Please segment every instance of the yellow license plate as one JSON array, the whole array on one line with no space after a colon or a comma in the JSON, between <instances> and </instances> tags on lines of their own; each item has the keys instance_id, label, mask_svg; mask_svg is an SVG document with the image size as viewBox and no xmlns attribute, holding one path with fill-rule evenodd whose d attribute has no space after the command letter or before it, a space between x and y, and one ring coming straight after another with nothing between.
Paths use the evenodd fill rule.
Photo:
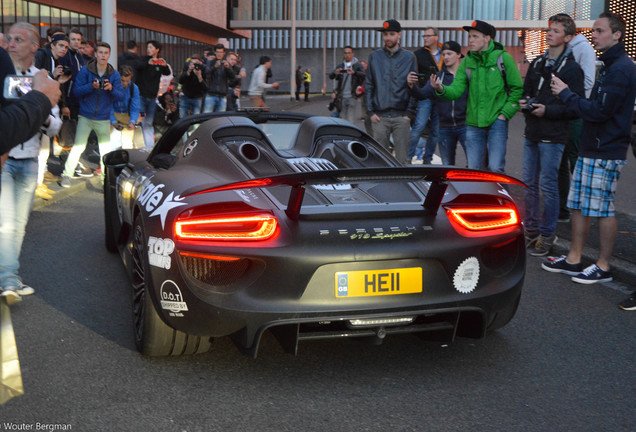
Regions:
<instances>
[{"instance_id":1,"label":"yellow license plate","mask_svg":"<svg viewBox=\"0 0 636 432\"><path fill-rule=\"evenodd\" d=\"M335 272L335 295L339 298L406 294L422 292L422 268L406 268L379 270L374 270L339 272Z\"/></svg>"}]
</instances>

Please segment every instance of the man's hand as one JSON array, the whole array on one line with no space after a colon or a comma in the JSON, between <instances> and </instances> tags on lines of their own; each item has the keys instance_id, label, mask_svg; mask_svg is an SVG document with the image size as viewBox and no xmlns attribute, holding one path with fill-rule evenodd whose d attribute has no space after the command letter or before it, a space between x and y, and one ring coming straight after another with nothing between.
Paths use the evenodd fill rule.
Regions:
<instances>
[{"instance_id":1,"label":"man's hand","mask_svg":"<svg viewBox=\"0 0 636 432\"><path fill-rule=\"evenodd\" d=\"M499 114L497 118L497 119L506 121L507 119L505 115L503 114Z\"/></svg>"},{"instance_id":2,"label":"man's hand","mask_svg":"<svg viewBox=\"0 0 636 432\"><path fill-rule=\"evenodd\" d=\"M430 83L433 88L439 93L443 93L444 89L441 83L441 79L435 74L432 74L430 78Z\"/></svg>"},{"instance_id":3,"label":"man's hand","mask_svg":"<svg viewBox=\"0 0 636 432\"><path fill-rule=\"evenodd\" d=\"M112 85L108 79L104 79L104 84L103 89L107 91L111 91L113 90L113 86Z\"/></svg>"},{"instance_id":4,"label":"man's hand","mask_svg":"<svg viewBox=\"0 0 636 432\"><path fill-rule=\"evenodd\" d=\"M377 123L381 121L381 119L377 114L373 114L370 116L370 120L374 123Z\"/></svg>"},{"instance_id":5,"label":"man's hand","mask_svg":"<svg viewBox=\"0 0 636 432\"><path fill-rule=\"evenodd\" d=\"M272 86L272 88L278 89L280 85L279 83L273 83Z\"/></svg>"},{"instance_id":6,"label":"man's hand","mask_svg":"<svg viewBox=\"0 0 636 432\"><path fill-rule=\"evenodd\" d=\"M127 126L127 127L130 131L131 130L135 129L135 124L131 122L131 124L130 122Z\"/></svg>"},{"instance_id":7,"label":"man's hand","mask_svg":"<svg viewBox=\"0 0 636 432\"><path fill-rule=\"evenodd\" d=\"M63 107L61 110L62 117L69 117L70 119L70 113L71 115L70 109L67 107Z\"/></svg>"},{"instance_id":8,"label":"man's hand","mask_svg":"<svg viewBox=\"0 0 636 432\"><path fill-rule=\"evenodd\" d=\"M535 108L531 111L531 115L539 117L543 117L545 114L545 108L546 108L544 104L533 103L532 106Z\"/></svg>"},{"instance_id":9,"label":"man's hand","mask_svg":"<svg viewBox=\"0 0 636 432\"><path fill-rule=\"evenodd\" d=\"M55 106L58 102L61 96L60 84L57 81L50 79L46 71L45 70L41 70L34 75L33 80L32 89L44 93L49 99L51 103L51 106Z\"/></svg>"},{"instance_id":10,"label":"man's hand","mask_svg":"<svg viewBox=\"0 0 636 432\"><path fill-rule=\"evenodd\" d=\"M558 96L561 92L567 88L569 88L567 84L566 84L561 80L553 74L552 77L550 85L553 95Z\"/></svg>"},{"instance_id":11,"label":"man's hand","mask_svg":"<svg viewBox=\"0 0 636 432\"><path fill-rule=\"evenodd\" d=\"M8 152L0 156L0 167L1 169L8 158L9 154Z\"/></svg>"},{"instance_id":12,"label":"man's hand","mask_svg":"<svg viewBox=\"0 0 636 432\"><path fill-rule=\"evenodd\" d=\"M419 78L417 76L415 72L409 72L408 76L407 77L407 83L410 88L414 88L412 87L417 83L418 83Z\"/></svg>"}]
</instances>

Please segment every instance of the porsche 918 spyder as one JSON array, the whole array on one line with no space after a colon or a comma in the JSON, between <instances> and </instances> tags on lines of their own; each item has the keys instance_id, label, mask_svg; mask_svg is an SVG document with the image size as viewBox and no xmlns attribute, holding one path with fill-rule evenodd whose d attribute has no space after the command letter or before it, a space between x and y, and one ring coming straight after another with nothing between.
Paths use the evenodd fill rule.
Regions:
<instances>
[{"instance_id":1,"label":"porsche 918 spyder","mask_svg":"<svg viewBox=\"0 0 636 432\"><path fill-rule=\"evenodd\" d=\"M298 341L361 336L379 344L389 334L408 333L451 341L457 336L479 338L509 322L518 308L525 271L525 245L522 225L514 202L502 184L523 184L506 175L444 166L402 167L387 150L358 128L340 119L289 113L256 112L203 114L182 119L171 127L150 153L139 150L117 150L105 155L104 211L106 248L119 253L132 281L134 331L137 348L145 355L179 355L206 352L213 338L229 336L248 354L256 356L262 335L268 329L288 352L297 353Z\"/></svg>"}]
</instances>

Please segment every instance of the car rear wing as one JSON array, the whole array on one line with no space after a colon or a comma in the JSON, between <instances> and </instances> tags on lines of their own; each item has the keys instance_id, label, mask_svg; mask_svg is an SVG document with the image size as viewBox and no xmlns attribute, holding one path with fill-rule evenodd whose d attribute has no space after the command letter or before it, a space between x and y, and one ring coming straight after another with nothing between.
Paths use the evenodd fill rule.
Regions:
<instances>
[{"instance_id":1,"label":"car rear wing","mask_svg":"<svg viewBox=\"0 0 636 432\"><path fill-rule=\"evenodd\" d=\"M348 169L330 170L288 174L259 178L221 185L202 185L188 189L182 195L184 197L221 191L269 187L287 185L292 187L285 213L292 219L297 219L301 208L306 185L345 184L368 182L431 182L430 186L423 205L425 211L429 214L436 214L443 198L449 182L484 182L514 184L526 187L523 182L507 175L491 172L442 166L427 166L425 167L391 167Z\"/></svg>"}]
</instances>

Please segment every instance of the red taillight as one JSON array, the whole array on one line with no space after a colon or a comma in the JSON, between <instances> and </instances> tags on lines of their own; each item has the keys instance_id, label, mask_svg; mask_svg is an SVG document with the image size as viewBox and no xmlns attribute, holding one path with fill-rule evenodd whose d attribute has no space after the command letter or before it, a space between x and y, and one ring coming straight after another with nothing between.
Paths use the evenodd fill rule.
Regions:
<instances>
[{"instance_id":1,"label":"red taillight","mask_svg":"<svg viewBox=\"0 0 636 432\"><path fill-rule=\"evenodd\" d=\"M277 221L274 216L265 214L243 216L237 215L213 217L201 217L181 220L177 220L175 224L175 232L177 239L183 240L260 241L269 239L275 234L277 226Z\"/></svg>"},{"instance_id":2,"label":"red taillight","mask_svg":"<svg viewBox=\"0 0 636 432\"><path fill-rule=\"evenodd\" d=\"M179 251L180 255L185 257L198 258L216 261L220 261L231 262L240 260L242 258L236 257L222 256L191 252Z\"/></svg>"},{"instance_id":3,"label":"red taillight","mask_svg":"<svg viewBox=\"0 0 636 432\"><path fill-rule=\"evenodd\" d=\"M473 231L483 231L504 228L519 224L519 218L515 208L469 207L444 207L449 217L463 228Z\"/></svg>"}]
</instances>

